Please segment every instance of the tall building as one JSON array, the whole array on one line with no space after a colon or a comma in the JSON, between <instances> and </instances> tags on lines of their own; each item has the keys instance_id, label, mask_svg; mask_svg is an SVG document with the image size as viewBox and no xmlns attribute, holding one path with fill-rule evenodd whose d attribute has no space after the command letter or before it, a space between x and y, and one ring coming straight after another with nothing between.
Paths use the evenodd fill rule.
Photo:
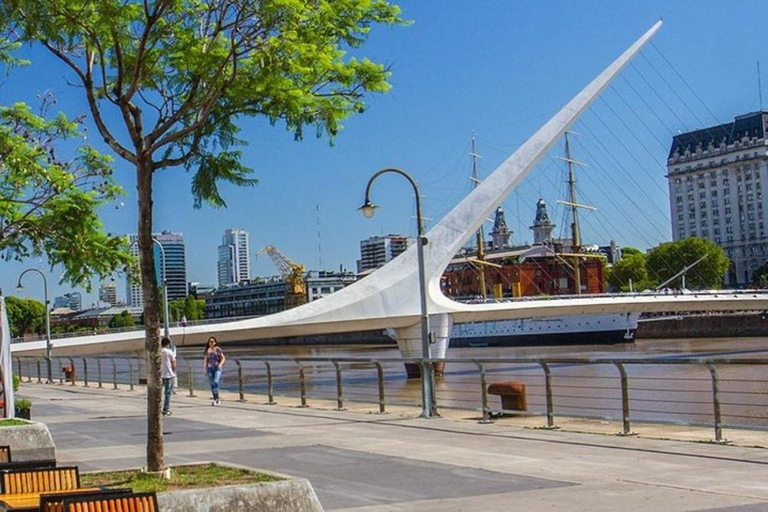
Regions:
<instances>
[{"instance_id":1,"label":"tall building","mask_svg":"<svg viewBox=\"0 0 768 512\"><path fill-rule=\"evenodd\" d=\"M555 226L550 220L548 213L546 204L543 198L540 198L537 203L534 223L530 228L534 233L534 245L546 244L552 241L552 233L555 227Z\"/></svg>"},{"instance_id":2,"label":"tall building","mask_svg":"<svg viewBox=\"0 0 768 512\"><path fill-rule=\"evenodd\" d=\"M117 298L117 291L115 283L108 283L106 284L102 284L99 288L99 301L109 304L110 306L114 306L118 303Z\"/></svg>"},{"instance_id":3,"label":"tall building","mask_svg":"<svg viewBox=\"0 0 768 512\"><path fill-rule=\"evenodd\" d=\"M357 262L357 270L358 274L370 271L382 266L396 257L407 249L410 244L410 239L403 235L390 234L385 236L377 236L369 238L360 242L360 250L361 258Z\"/></svg>"},{"instance_id":4,"label":"tall building","mask_svg":"<svg viewBox=\"0 0 768 512\"><path fill-rule=\"evenodd\" d=\"M245 282L249 280L251 276L251 267L249 237L248 232L244 230L231 228L226 230L222 239L222 243L218 248L218 286L221 287L228 285Z\"/></svg>"},{"instance_id":5,"label":"tall building","mask_svg":"<svg viewBox=\"0 0 768 512\"><path fill-rule=\"evenodd\" d=\"M153 250L158 284L162 285L167 280L169 301L186 298L188 289L187 287L185 245L183 235L179 233L173 233L169 231L164 231L159 234L153 234L153 238L163 247L162 252L157 243L153 243ZM126 280L127 295L130 307L143 307L143 293L140 281L129 274ZM129 239L131 253L138 258L138 237L134 234L130 234ZM163 252L167 261L163 262L162 258ZM165 268L165 276L163 272Z\"/></svg>"},{"instance_id":6,"label":"tall building","mask_svg":"<svg viewBox=\"0 0 768 512\"><path fill-rule=\"evenodd\" d=\"M677 241L689 237L699 237L709 239L723 248L732 263L726 277L726 285L741 286L751 284L753 271L763 264L768 256L768 240L766 236L766 206L763 191L768 185L768 143L765 136L768 112L762 111L735 117L733 122L676 135L673 139L667 164L673 239Z\"/></svg>"}]
</instances>

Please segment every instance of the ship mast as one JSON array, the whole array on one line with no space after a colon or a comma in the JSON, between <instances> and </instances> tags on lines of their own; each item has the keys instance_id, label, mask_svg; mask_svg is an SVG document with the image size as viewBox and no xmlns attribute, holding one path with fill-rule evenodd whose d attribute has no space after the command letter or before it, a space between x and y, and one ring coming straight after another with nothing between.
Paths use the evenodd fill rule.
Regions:
<instances>
[{"instance_id":1,"label":"ship mast","mask_svg":"<svg viewBox=\"0 0 768 512\"><path fill-rule=\"evenodd\" d=\"M570 206L572 215L571 233L572 235L572 267L574 274L575 295L581 295L580 251L581 247L579 221L578 208L594 209L593 207L582 205L576 202L574 165L584 166L585 164L572 159L570 145L570 140L569 136L571 132L565 131L565 146L566 158L559 157L559 159L566 161L568 164L569 175L568 179L569 193L569 201L558 201L559 203Z\"/></svg>"},{"instance_id":2,"label":"ship mast","mask_svg":"<svg viewBox=\"0 0 768 512\"><path fill-rule=\"evenodd\" d=\"M485 255L484 246L484 239L482 223L476 234L476 243L477 247L476 258L478 262L477 269L479 273L479 280L480 294L484 302L487 298L484 262ZM472 180L476 189L480 183L478 172L477 160L480 156L476 150L476 139L473 131L471 141L471 150L470 154L472 158L473 169Z\"/></svg>"}]
</instances>

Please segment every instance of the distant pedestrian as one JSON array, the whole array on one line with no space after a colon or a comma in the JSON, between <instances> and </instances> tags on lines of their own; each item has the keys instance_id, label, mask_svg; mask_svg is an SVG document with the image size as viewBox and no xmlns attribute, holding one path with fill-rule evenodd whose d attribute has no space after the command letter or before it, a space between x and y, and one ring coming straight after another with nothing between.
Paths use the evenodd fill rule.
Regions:
<instances>
[{"instance_id":1,"label":"distant pedestrian","mask_svg":"<svg viewBox=\"0 0 768 512\"><path fill-rule=\"evenodd\" d=\"M170 399L174 386L174 381L176 377L177 364L175 355L175 351L171 349L171 341L168 337L164 337L161 342L161 374L164 391L164 401L162 415L171 415L170 406Z\"/></svg>"},{"instance_id":2,"label":"distant pedestrian","mask_svg":"<svg viewBox=\"0 0 768 512\"><path fill-rule=\"evenodd\" d=\"M219 392L219 386L223 365L226 359L215 337L211 336L208 340L204 358L204 367L209 379L212 395L212 405L216 406L220 405Z\"/></svg>"},{"instance_id":3,"label":"distant pedestrian","mask_svg":"<svg viewBox=\"0 0 768 512\"><path fill-rule=\"evenodd\" d=\"M172 392L173 395L176 395L177 393L176 389L178 388L178 372L174 371L173 383ZM173 355L174 360L176 360L177 356L177 348L171 339L171 344L169 348L171 351Z\"/></svg>"}]
</instances>

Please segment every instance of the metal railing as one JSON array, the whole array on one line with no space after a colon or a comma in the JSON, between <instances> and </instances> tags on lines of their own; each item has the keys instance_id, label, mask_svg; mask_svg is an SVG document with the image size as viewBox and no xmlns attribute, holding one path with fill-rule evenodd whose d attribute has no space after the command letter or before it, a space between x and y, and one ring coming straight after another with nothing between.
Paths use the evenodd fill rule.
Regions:
<instances>
[{"instance_id":1,"label":"metal railing","mask_svg":"<svg viewBox=\"0 0 768 512\"><path fill-rule=\"evenodd\" d=\"M555 416L596 418L620 421L622 435L631 435L633 421L712 426L715 442L723 442L723 428L768 429L768 359L590 358L471 358L428 361L446 363L446 373L436 384L436 403L443 409L477 410L481 415L479 422L492 422L497 415L525 413L545 417L545 428L556 428ZM419 359L381 358L269 357L232 357L221 382L221 389L235 393L241 402L266 395L268 404L276 404L275 396L298 398L301 407L308 407L310 400L335 402L335 409L344 410L347 403L375 405L381 415L392 406L420 406L420 383L406 378L403 363L419 363ZM81 358L53 357L54 385L76 385L133 389L143 374L143 359L127 356ZM488 391L491 384L510 381L525 385L528 411L508 410L496 406ZM198 359L179 358L180 387L189 389L189 397L208 383ZM43 382L41 370L46 358L14 357L16 373L26 382Z\"/></svg>"}]
</instances>

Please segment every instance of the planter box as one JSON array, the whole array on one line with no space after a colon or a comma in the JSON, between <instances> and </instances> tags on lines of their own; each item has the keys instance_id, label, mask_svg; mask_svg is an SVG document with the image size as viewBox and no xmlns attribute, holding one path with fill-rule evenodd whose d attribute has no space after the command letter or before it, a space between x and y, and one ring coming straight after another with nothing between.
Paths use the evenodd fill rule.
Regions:
<instances>
[{"instance_id":1,"label":"planter box","mask_svg":"<svg viewBox=\"0 0 768 512\"><path fill-rule=\"evenodd\" d=\"M31 422L25 425L0 427L0 438L3 440L1 444L10 446L13 460L18 461L56 460L56 449L51 435L46 425L41 423Z\"/></svg>"}]
</instances>

